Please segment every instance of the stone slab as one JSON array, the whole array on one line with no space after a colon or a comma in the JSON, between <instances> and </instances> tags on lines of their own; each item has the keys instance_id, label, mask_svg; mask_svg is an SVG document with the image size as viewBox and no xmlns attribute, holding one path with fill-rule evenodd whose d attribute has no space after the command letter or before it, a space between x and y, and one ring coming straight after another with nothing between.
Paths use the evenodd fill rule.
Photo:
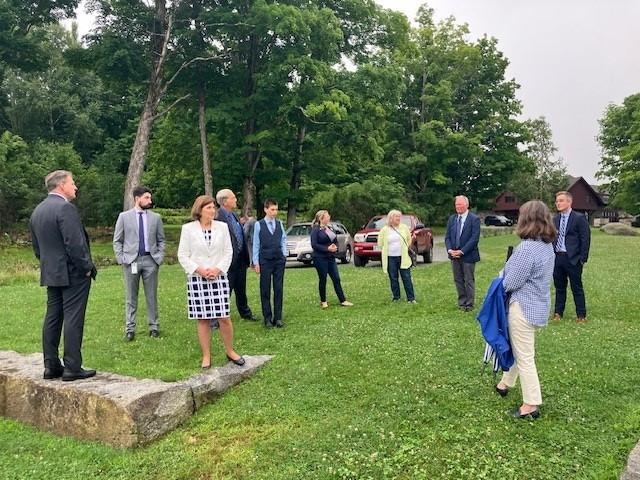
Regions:
<instances>
[{"instance_id":1,"label":"stone slab","mask_svg":"<svg viewBox=\"0 0 640 480\"><path fill-rule=\"evenodd\" d=\"M620 477L620 480L640 480L640 441L631 452L628 458L627 465Z\"/></svg>"},{"instance_id":2,"label":"stone slab","mask_svg":"<svg viewBox=\"0 0 640 480\"><path fill-rule=\"evenodd\" d=\"M180 382L165 382L154 379L140 379L109 373L98 372L94 378L71 382L63 382L59 380L43 380L42 354L24 355L9 351L0 351L0 415L17 420L60 435L71 436L84 440L95 440L119 447L131 447L146 444L178 426L186 420L201 406L213 401L228 389L254 374L262 365L271 360L271 356L245 356L246 363L242 368L230 363Z\"/></svg>"}]
</instances>

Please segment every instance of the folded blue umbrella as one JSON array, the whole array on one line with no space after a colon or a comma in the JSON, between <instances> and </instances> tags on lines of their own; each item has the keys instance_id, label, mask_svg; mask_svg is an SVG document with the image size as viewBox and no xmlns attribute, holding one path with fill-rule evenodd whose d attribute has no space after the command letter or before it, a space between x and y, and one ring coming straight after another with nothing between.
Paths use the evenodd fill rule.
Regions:
<instances>
[{"instance_id":1,"label":"folded blue umbrella","mask_svg":"<svg viewBox=\"0 0 640 480\"><path fill-rule=\"evenodd\" d=\"M502 277L497 277L491 283L477 318L486 344L483 360L485 368L488 363L492 362L494 375L500 369L507 371L514 365L514 358L509 339L507 310L508 312L508 298L503 286L503 281Z\"/></svg>"}]
</instances>

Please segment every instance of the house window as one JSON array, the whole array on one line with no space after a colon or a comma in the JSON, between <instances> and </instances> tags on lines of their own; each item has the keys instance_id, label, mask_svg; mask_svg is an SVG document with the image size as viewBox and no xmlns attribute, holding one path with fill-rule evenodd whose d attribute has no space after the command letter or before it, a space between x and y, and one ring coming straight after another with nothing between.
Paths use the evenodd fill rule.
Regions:
<instances>
[{"instance_id":1,"label":"house window","mask_svg":"<svg viewBox=\"0 0 640 480\"><path fill-rule=\"evenodd\" d=\"M505 203L515 203L515 198L514 196L506 195L505 198Z\"/></svg>"}]
</instances>

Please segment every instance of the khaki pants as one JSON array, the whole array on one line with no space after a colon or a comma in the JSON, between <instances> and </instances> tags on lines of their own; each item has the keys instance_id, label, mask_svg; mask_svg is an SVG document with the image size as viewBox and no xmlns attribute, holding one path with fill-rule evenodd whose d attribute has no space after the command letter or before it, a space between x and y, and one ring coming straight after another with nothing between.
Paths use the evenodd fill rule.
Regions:
<instances>
[{"instance_id":1,"label":"khaki pants","mask_svg":"<svg viewBox=\"0 0 640 480\"><path fill-rule=\"evenodd\" d=\"M523 400L524 403L531 405L538 405L542 404L541 390L535 363L535 335L537 328L529 323L525 318L517 301L509 305L509 312L508 319L510 343L515 357L515 362L511 369L503 374L502 383L510 388L514 386L518 378L520 378Z\"/></svg>"}]
</instances>

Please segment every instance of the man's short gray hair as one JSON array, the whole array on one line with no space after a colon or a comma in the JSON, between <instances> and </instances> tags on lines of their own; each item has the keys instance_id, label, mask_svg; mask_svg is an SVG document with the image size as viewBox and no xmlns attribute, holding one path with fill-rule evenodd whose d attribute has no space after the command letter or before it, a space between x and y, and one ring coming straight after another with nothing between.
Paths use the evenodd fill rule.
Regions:
<instances>
[{"instance_id":1,"label":"man's short gray hair","mask_svg":"<svg viewBox=\"0 0 640 480\"><path fill-rule=\"evenodd\" d=\"M467 207L471 206L470 205L469 198L464 195L459 195L454 198L454 201L460 198L464 200L466 204Z\"/></svg>"},{"instance_id":2,"label":"man's short gray hair","mask_svg":"<svg viewBox=\"0 0 640 480\"><path fill-rule=\"evenodd\" d=\"M229 197L235 195L233 191L229 189L222 189L217 192L216 197L216 201L219 206L222 207L225 200Z\"/></svg>"},{"instance_id":3,"label":"man's short gray hair","mask_svg":"<svg viewBox=\"0 0 640 480\"><path fill-rule=\"evenodd\" d=\"M62 170L57 170L48 174L45 178L44 182L48 192L50 192L54 190L69 177L73 176L70 171Z\"/></svg>"}]
</instances>

